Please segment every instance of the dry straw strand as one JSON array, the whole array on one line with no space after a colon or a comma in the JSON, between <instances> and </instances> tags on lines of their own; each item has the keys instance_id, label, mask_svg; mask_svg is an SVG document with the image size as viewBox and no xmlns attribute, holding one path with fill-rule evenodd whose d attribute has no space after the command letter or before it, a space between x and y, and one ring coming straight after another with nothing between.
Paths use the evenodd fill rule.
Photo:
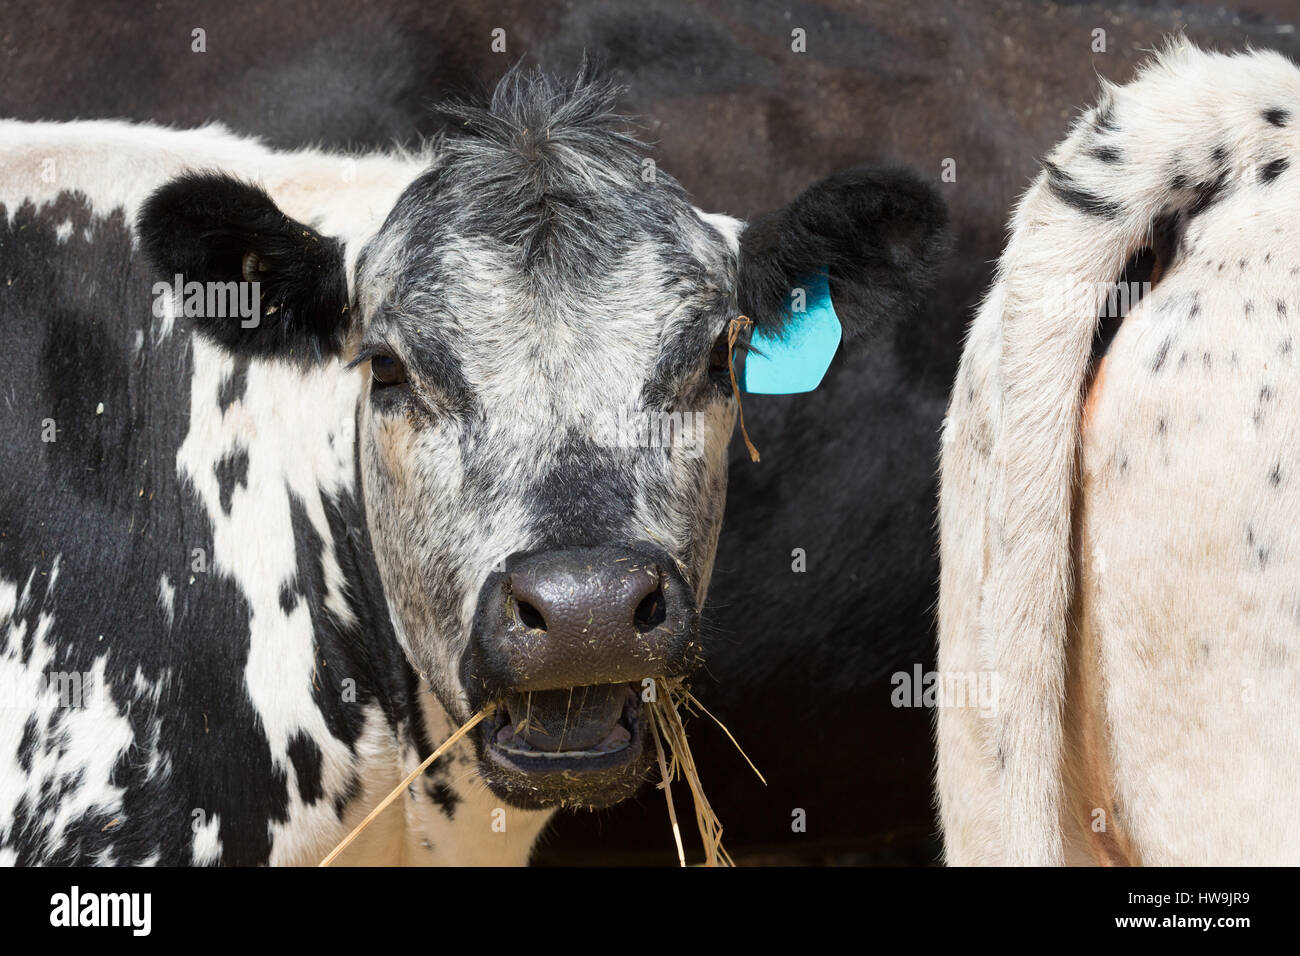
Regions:
<instances>
[{"instance_id":1,"label":"dry straw strand","mask_svg":"<svg viewBox=\"0 0 1300 956\"><path fill-rule=\"evenodd\" d=\"M722 824L707 799L688 741L679 708L697 708L718 724L762 782L767 782L725 725L696 699L680 680L660 680L658 684L663 693L651 702L647 710L662 780L660 786L664 791L680 866L686 866L683 842L671 791L672 780L685 779L692 793L697 826L704 845L706 866L735 866L734 862L722 844ZM473 716L455 732L387 795L320 863L321 867L329 866L385 809L433 763L494 710L490 705Z\"/></svg>"},{"instance_id":2,"label":"dry straw strand","mask_svg":"<svg viewBox=\"0 0 1300 956\"><path fill-rule=\"evenodd\" d=\"M650 719L649 723L654 740L661 774L661 782L658 787L664 791L672 830L676 846L680 867L686 866L683 844L679 825L677 819L671 789L671 777L666 761L663 746L657 724L655 709L650 707L647 711Z\"/></svg>"},{"instance_id":3,"label":"dry straw strand","mask_svg":"<svg viewBox=\"0 0 1300 956\"><path fill-rule=\"evenodd\" d=\"M323 868L329 866L389 805L437 759L450 749L460 739L492 712L493 708L490 706L478 712L466 722L387 795L351 832L348 836L335 847L318 865Z\"/></svg>"},{"instance_id":4,"label":"dry straw strand","mask_svg":"<svg viewBox=\"0 0 1300 956\"><path fill-rule=\"evenodd\" d=\"M663 692L652 704L656 725L662 729L673 755L673 765L666 771L661 763L665 787L670 787L672 778L679 775L685 779L691 791L694 802L697 826L704 844L706 866L734 865L733 861L722 845L722 825L707 799L685 732L677 705L676 696L686 694L679 681L660 681Z\"/></svg>"},{"instance_id":5,"label":"dry straw strand","mask_svg":"<svg viewBox=\"0 0 1300 956\"><path fill-rule=\"evenodd\" d=\"M715 722L733 744L760 781L766 786L765 778L726 726L714 715L685 687L681 687L680 691L691 705L697 708Z\"/></svg>"},{"instance_id":6,"label":"dry straw strand","mask_svg":"<svg viewBox=\"0 0 1300 956\"><path fill-rule=\"evenodd\" d=\"M739 412L739 420L743 438L753 462L757 463L760 459L760 454L749 438L745 425L740 391L735 373L734 358L734 351L737 339L743 330L753 325L752 321L748 316L740 315L730 321L727 334L728 346L728 363L730 379L733 392Z\"/></svg>"}]
</instances>

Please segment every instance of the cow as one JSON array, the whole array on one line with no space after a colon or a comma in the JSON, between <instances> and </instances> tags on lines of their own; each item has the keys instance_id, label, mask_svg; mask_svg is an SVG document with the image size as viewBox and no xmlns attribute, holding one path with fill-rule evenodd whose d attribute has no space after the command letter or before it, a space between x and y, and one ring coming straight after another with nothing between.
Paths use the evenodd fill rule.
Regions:
<instances>
[{"instance_id":1,"label":"cow","mask_svg":"<svg viewBox=\"0 0 1300 956\"><path fill-rule=\"evenodd\" d=\"M1300 790L1294 759L1300 725L1300 611L1294 579L1300 506L1300 374L1293 339L1300 294L1299 228L1300 68L1278 52L1210 53L1179 39L1168 44L1124 87L1104 83L1097 103L1080 117L1019 203L994 284L969 333L944 426L941 477L940 673L953 678L985 672L997 677L996 703L983 711L953 696L938 712L938 783L947 859L952 864L1202 865L1300 862L1295 820Z\"/></svg>"},{"instance_id":2,"label":"cow","mask_svg":"<svg viewBox=\"0 0 1300 956\"><path fill-rule=\"evenodd\" d=\"M950 209L954 245L921 319L902 323L871 349L845 353L816 392L795 398L756 396L745 403L746 421L764 460L754 468L740 442L733 443L724 527L701 623L729 653L715 653L693 687L741 742L768 781L760 789L725 735L707 726L691 740L734 856L926 863L939 858L932 801L932 714L925 708L892 706L895 676L934 667L934 614L939 573L934 517L939 434L967 323L1003 246L1007 212L1060 135L1072 105L1090 98L1097 74L1122 80L1161 36L1179 30L1210 47L1264 46L1300 56L1291 0L1255 0L1249 16L1230 16L1218 2L1114 6L1091 0L1046 9L1036 0L959 6L941 1L878 5L829 0L797 9L775 0L577 0L561 5L383 0L360 7L345 0L282 0L274 5L213 7L179 0L122 15L111 5L83 0L47 0L30 16L10 18L0 72L0 115L30 119L125 118L195 127L213 119L279 147L387 148L396 138L412 145L445 125L425 103L497 78L517 58L555 72L572 71L584 55L600 56L628 88L622 107L643 119L660 160L702 205L747 219L794 198L806 185L848 164L903 164L936 184ZM533 861L671 862L658 794L647 790L607 811L560 816ZM806 552L806 572L791 569L794 548ZM804 53L790 48L795 28L807 34ZM204 52L195 51L194 28L204 29ZM794 809L802 810L808 826L792 828Z\"/></svg>"},{"instance_id":3,"label":"cow","mask_svg":"<svg viewBox=\"0 0 1300 956\"><path fill-rule=\"evenodd\" d=\"M482 709L491 713L349 846L340 863L523 863L557 807L608 807L635 792L651 769L642 691L647 680L690 677L711 649L698 624L722 521L729 441L737 413L731 337L744 328L780 337L793 291L823 273L847 340L865 343L918 308L943 248L944 207L933 191L902 170L854 169L831 176L752 224L699 210L625 129L611 84L582 73L569 83L512 70L485 103L445 105L447 134L414 151L275 150L216 125L186 130L108 120L1 124L0 322L9 335L0 511L0 674L6 685L0 744L0 861L10 863L314 864L460 724ZM679 424L632 440L612 425L623 415Z\"/></svg>"}]
</instances>

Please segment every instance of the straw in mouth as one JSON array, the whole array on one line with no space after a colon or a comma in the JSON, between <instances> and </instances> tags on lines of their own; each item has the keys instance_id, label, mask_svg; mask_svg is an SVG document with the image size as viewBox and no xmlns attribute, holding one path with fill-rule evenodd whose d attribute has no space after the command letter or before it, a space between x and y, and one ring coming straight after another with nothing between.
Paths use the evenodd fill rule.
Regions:
<instances>
[{"instance_id":1,"label":"straw in mouth","mask_svg":"<svg viewBox=\"0 0 1300 956\"><path fill-rule=\"evenodd\" d=\"M703 706L679 679L660 679L655 683L656 693L644 706L636 684L603 685L579 700L578 714L587 714L580 734L569 739L588 749L564 750L558 737L550 750L532 746L533 738L549 744L555 732L545 730L540 721L535 727L528 699L548 694L564 695L563 713L568 716L575 690L514 695L500 707L493 703L471 717L404 779L318 864L327 867L429 766L478 725L487 721L490 735L504 754L530 761L579 760L605 767L636 758L640 753L642 717L650 729L661 774L659 788L664 791L680 866L686 866L685 851L671 791L672 780L686 779L693 798L697 826L704 844L705 866L735 865L722 844L722 824L707 798L687 738L681 712L699 709L719 725L765 785L765 780L726 727ZM559 706L559 697L543 699L539 711L548 712ZM561 720L560 738L569 733Z\"/></svg>"},{"instance_id":2,"label":"straw in mouth","mask_svg":"<svg viewBox=\"0 0 1300 956\"><path fill-rule=\"evenodd\" d=\"M625 750L631 743L639 711L633 686L625 683L572 688L564 690L534 691L512 694L501 703L493 741L499 749L516 756L566 756L601 755Z\"/></svg>"},{"instance_id":3,"label":"straw in mouth","mask_svg":"<svg viewBox=\"0 0 1300 956\"><path fill-rule=\"evenodd\" d=\"M704 846L706 866L735 866L734 861L722 845L723 825L707 799L687 738L681 712L696 706L717 723L740 752L762 783L767 783L727 728L703 707L680 680L660 679L656 699L649 703L650 724L661 774L659 788L664 791L680 866L686 866L685 853L672 795L671 784L674 779L685 779L690 788L694 804L696 821Z\"/></svg>"}]
</instances>

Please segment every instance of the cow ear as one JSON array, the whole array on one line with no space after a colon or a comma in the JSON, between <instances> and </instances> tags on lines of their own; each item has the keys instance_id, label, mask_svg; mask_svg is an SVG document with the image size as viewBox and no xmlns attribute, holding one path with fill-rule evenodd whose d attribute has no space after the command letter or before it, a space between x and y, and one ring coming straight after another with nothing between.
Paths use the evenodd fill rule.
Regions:
<instances>
[{"instance_id":1,"label":"cow ear","mask_svg":"<svg viewBox=\"0 0 1300 956\"><path fill-rule=\"evenodd\" d=\"M947 211L937 193L905 170L859 168L841 172L816 183L783 208L757 218L742 233L738 295L741 308L755 323L755 333L769 339L780 338L791 320L792 291L808 287L825 289L825 276L829 278L830 302L843 327L845 341L874 340L887 331L895 320L917 311L933 283L936 268L947 247Z\"/></svg>"},{"instance_id":2,"label":"cow ear","mask_svg":"<svg viewBox=\"0 0 1300 956\"><path fill-rule=\"evenodd\" d=\"M350 322L347 286L342 244L285 215L263 189L220 173L185 174L160 187L144 204L136 222L141 244L150 265L170 284L178 274L186 285L199 282L204 289L235 282L249 313L214 315L193 303L212 301L198 290L184 290L185 315L194 315L196 331L231 352L251 357L275 357L306 363L341 353Z\"/></svg>"}]
</instances>

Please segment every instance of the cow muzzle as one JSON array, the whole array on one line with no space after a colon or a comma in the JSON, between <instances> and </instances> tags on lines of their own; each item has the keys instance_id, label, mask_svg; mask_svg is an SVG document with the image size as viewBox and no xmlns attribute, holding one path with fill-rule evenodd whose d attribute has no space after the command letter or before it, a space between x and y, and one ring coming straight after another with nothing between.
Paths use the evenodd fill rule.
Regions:
<instances>
[{"instance_id":1,"label":"cow muzzle","mask_svg":"<svg viewBox=\"0 0 1300 956\"><path fill-rule=\"evenodd\" d=\"M700 660L696 598L667 552L646 543L628 547L573 548L514 555L487 580L481 593L462 676L473 705L497 705L479 734L484 776L497 794L520 806L608 806L633 794L649 761L643 700L653 679L686 676Z\"/></svg>"}]
</instances>

